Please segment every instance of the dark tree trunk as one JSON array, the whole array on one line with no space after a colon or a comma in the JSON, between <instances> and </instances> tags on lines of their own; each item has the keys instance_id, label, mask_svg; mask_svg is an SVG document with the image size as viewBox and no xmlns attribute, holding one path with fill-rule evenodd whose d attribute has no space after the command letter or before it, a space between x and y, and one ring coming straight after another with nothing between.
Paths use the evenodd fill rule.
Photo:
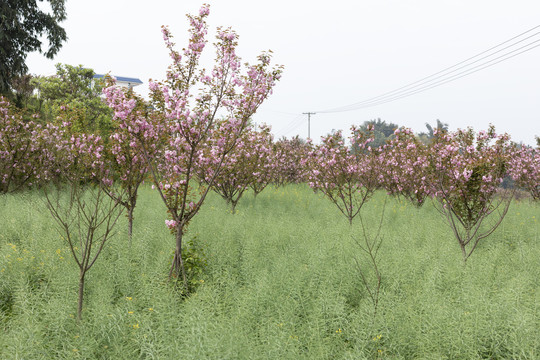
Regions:
<instances>
[{"instance_id":1,"label":"dark tree trunk","mask_svg":"<svg viewBox=\"0 0 540 360\"><path fill-rule=\"evenodd\" d=\"M129 242L129 246L131 249L132 241L133 223L133 214L134 206L130 206L127 210L128 210L128 228Z\"/></svg>"},{"instance_id":2,"label":"dark tree trunk","mask_svg":"<svg viewBox=\"0 0 540 360\"><path fill-rule=\"evenodd\" d=\"M84 295L85 275L86 271L82 269L80 271L79 285L78 300L77 321L80 322L82 318L83 297Z\"/></svg>"},{"instance_id":3,"label":"dark tree trunk","mask_svg":"<svg viewBox=\"0 0 540 360\"><path fill-rule=\"evenodd\" d=\"M462 252L463 260L465 264L467 260L468 259L467 252L465 247L466 246L460 243L461 248Z\"/></svg>"},{"instance_id":4,"label":"dark tree trunk","mask_svg":"<svg viewBox=\"0 0 540 360\"><path fill-rule=\"evenodd\" d=\"M180 226L178 227L181 229L177 229L176 238L176 244L175 251L169 275L170 278L174 276L177 280L181 274L182 277L185 291L188 292L188 286L186 274L183 260L182 255L182 243L183 233Z\"/></svg>"}]
</instances>

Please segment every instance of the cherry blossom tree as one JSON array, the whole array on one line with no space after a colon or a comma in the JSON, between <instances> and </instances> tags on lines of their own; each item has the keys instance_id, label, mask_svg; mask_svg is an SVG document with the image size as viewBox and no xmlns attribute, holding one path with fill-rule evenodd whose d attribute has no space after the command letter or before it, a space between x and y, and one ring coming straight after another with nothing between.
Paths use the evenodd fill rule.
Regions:
<instances>
[{"instance_id":1,"label":"cherry blossom tree","mask_svg":"<svg viewBox=\"0 0 540 360\"><path fill-rule=\"evenodd\" d=\"M405 128L401 128L394 131L394 137L385 144L380 155L380 179L388 193L392 195L402 196L407 199L417 207L422 206L427 198L432 192L427 172L429 168L428 153L428 148L416 137L411 129Z\"/></svg>"},{"instance_id":2,"label":"cherry blossom tree","mask_svg":"<svg viewBox=\"0 0 540 360\"><path fill-rule=\"evenodd\" d=\"M303 163L303 159L307 158L309 153L312 149L312 144L305 141L297 136L290 139L282 138L274 142L272 159L273 158L274 165L273 178L272 182L277 186L284 186L291 183L300 183L307 180L307 170Z\"/></svg>"},{"instance_id":3,"label":"cherry blossom tree","mask_svg":"<svg viewBox=\"0 0 540 360\"><path fill-rule=\"evenodd\" d=\"M114 175L105 158L103 141L99 136L92 134L75 134L70 131L71 123L65 118L62 127L51 128L42 134L43 144L49 144L42 149L49 153L48 157L51 161L47 172L43 173L44 180L49 182L43 189L47 206L58 225L60 234L67 241L73 257L79 269L79 282L77 316L79 322L82 318L82 313L86 274L96 262L106 243L113 235L112 231L120 216L123 208L119 205L123 198L124 189L114 185ZM120 192L111 198L106 195L117 191Z\"/></svg>"},{"instance_id":4,"label":"cherry blossom tree","mask_svg":"<svg viewBox=\"0 0 540 360\"><path fill-rule=\"evenodd\" d=\"M17 191L33 184L39 174L37 170L38 158L41 155L39 147L36 146L36 139L38 135L40 126L31 121L24 121L23 119L4 97L0 97L0 194Z\"/></svg>"},{"instance_id":5,"label":"cherry blossom tree","mask_svg":"<svg viewBox=\"0 0 540 360\"><path fill-rule=\"evenodd\" d=\"M507 134L497 135L493 126L487 131L481 131L477 134L470 128L450 133L437 134L429 149L430 179L438 205L437 208L447 221L460 245L464 262L468 259L477 247L480 241L494 232L506 214L514 194L515 189L507 189L501 192L500 184L508 173L508 167L516 150Z\"/></svg>"},{"instance_id":6,"label":"cherry blossom tree","mask_svg":"<svg viewBox=\"0 0 540 360\"><path fill-rule=\"evenodd\" d=\"M127 127L132 137L141 146L156 188L167 209L169 219L165 223L175 235L176 246L169 277L182 278L186 293L188 286L182 255L182 240L190 220L197 214L221 169L226 157L235 147L238 138L246 127L250 118L270 93L281 72L281 67L270 68L270 53L262 53L258 58L259 62L255 65L246 65L244 74L236 51L238 35L230 29L218 28L215 45L216 56L213 68L209 71L199 68L199 60L206 44L207 25L205 20L209 13L209 5L204 5L197 15L188 15L190 26L190 37L188 46L179 53L175 48L170 31L166 26L162 28L164 40L173 62L167 73L167 78L162 82L150 82L152 104L161 124L159 131L145 116L129 117L135 105L116 90L106 90L109 104L115 112L115 117L129 119L130 123ZM157 137L160 132L166 134L167 139L160 150L153 155L147 147L146 139ZM203 181L198 183L197 175L201 176Z\"/></svg>"},{"instance_id":7,"label":"cherry blossom tree","mask_svg":"<svg viewBox=\"0 0 540 360\"><path fill-rule=\"evenodd\" d=\"M250 162L252 157L250 140L252 140L253 131L247 128L238 138L234 150L226 154L220 170L216 177L208 179L205 168L201 168L200 179L208 186L208 180L213 180L211 188L224 199L231 208L233 214L238 202L251 182L253 176Z\"/></svg>"},{"instance_id":8,"label":"cherry blossom tree","mask_svg":"<svg viewBox=\"0 0 540 360\"><path fill-rule=\"evenodd\" d=\"M252 145L251 160L251 173L253 176L252 180L249 185L253 192L255 197L265 189L272 181L277 170L277 165L274 161L273 156L273 138L270 126L262 125L258 131L254 135L250 144Z\"/></svg>"},{"instance_id":9,"label":"cherry blossom tree","mask_svg":"<svg viewBox=\"0 0 540 360\"><path fill-rule=\"evenodd\" d=\"M133 230L134 212L137 202L139 188L147 176L148 168L146 157L152 158L158 149L160 144L163 140L163 136L159 136L160 131L154 131L159 129L159 123L145 101L130 90L125 90L119 87L115 87L115 82L111 81L104 91L111 106L117 110L114 119L112 133L106 146L105 151L107 157L117 176L116 181L125 191L121 198L117 198L122 206L126 209L128 221L128 233L131 246ZM153 135L149 137L140 137L138 142L132 137L130 125L141 121L148 122L154 130ZM118 195L117 191L107 194L114 198Z\"/></svg>"},{"instance_id":10,"label":"cherry blossom tree","mask_svg":"<svg viewBox=\"0 0 540 360\"><path fill-rule=\"evenodd\" d=\"M249 128L238 138L235 149L226 155L221 169L218 176L214 180L212 189L224 198L231 207L233 214L238 202L246 190L250 187L254 188L255 195L261 192L272 179L272 165L270 156L272 148L272 140L269 127L265 127L260 131Z\"/></svg>"},{"instance_id":11,"label":"cherry blossom tree","mask_svg":"<svg viewBox=\"0 0 540 360\"><path fill-rule=\"evenodd\" d=\"M516 154L511 161L509 170L516 185L521 188L530 193L533 200L536 201L540 201L540 144L536 149L524 146L516 150Z\"/></svg>"},{"instance_id":12,"label":"cherry blossom tree","mask_svg":"<svg viewBox=\"0 0 540 360\"><path fill-rule=\"evenodd\" d=\"M380 149L370 146L375 138L372 124L364 128L352 127L349 139L350 146L346 144L340 130L322 138L322 142L311 151L307 159L303 162L306 167L309 184L315 191L320 191L336 205L341 212L348 220L352 229L354 217L358 216L361 227L361 233L362 241L355 238L355 242L368 262L368 266L362 266L358 257L354 257L355 263L361 279L373 305L373 318L376 317L382 280L379 264L378 254L382 241L381 231L384 215L384 205L378 228L374 234L370 234L361 214L362 207L381 186L380 177L381 158Z\"/></svg>"},{"instance_id":13,"label":"cherry blossom tree","mask_svg":"<svg viewBox=\"0 0 540 360\"><path fill-rule=\"evenodd\" d=\"M351 225L354 218L359 212L364 203L373 195L374 191L380 187L379 172L378 150L368 146L373 139L371 130L367 133L353 126L351 130L350 147L346 146L341 130L322 138L322 143L314 148L304 162L308 170L309 185L316 191L320 191L335 204L346 217Z\"/></svg>"}]
</instances>

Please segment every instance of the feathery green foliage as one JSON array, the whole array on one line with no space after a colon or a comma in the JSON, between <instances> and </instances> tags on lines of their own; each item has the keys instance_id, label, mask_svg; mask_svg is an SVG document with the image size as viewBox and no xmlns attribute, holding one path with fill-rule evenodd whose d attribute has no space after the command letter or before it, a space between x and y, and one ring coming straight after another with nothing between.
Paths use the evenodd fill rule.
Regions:
<instances>
[{"instance_id":1,"label":"feathery green foliage","mask_svg":"<svg viewBox=\"0 0 540 360\"><path fill-rule=\"evenodd\" d=\"M207 265L191 279L200 284L190 297L185 298L166 280L172 255L161 202L156 193L147 187L142 189L136 216L140 221L135 224L132 249L124 245L129 239L122 224L89 275L83 323L79 327L74 319L76 312L77 271L65 242L59 236L38 192L0 196L0 319L0 359L76 358L89 359L177 358L188 359L430 359L450 358L471 359L532 359L540 357L540 265L539 206L526 201L515 202L491 241L479 244L476 255L464 265L455 242L444 221L430 203L418 210L404 200L388 199L381 233L384 238L380 251L379 269L382 279L377 315L373 322L373 305L357 272L354 257L358 249L353 237L362 230L355 221L351 229L346 219L327 201L302 184L281 188L267 188L254 200L251 193L242 198L234 216L217 195L210 195L200 217L194 219L186 235L205 250ZM376 229L386 194L376 193L363 210L367 230Z\"/></svg>"}]
</instances>

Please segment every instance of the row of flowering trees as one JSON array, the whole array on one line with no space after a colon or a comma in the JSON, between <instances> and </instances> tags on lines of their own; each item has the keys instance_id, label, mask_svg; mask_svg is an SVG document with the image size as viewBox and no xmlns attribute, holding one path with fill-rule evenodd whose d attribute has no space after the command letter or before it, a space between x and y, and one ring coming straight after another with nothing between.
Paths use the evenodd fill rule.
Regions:
<instances>
[{"instance_id":1,"label":"row of flowering trees","mask_svg":"<svg viewBox=\"0 0 540 360\"><path fill-rule=\"evenodd\" d=\"M533 199L539 200L539 156L537 148L513 145L506 133L497 137L493 128L477 134L471 129L448 133L439 132L429 145L423 144L409 128L397 129L390 141L378 148L371 146L372 132L354 128L347 144L340 131L325 137L318 146L292 139L273 140L269 127L251 128L248 123L249 112L243 119L236 113L229 118L239 122L235 133L226 120L216 119L213 124L205 124L208 109L196 116L189 108L186 114L176 114L184 123L166 113L179 101L168 105L158 102L165 112L151 111L142 99L111 85L105 91L109 104L115 111L115 130L107 141L107 158L118 183L126 192L126 198L117 198L126 210L131 234L138 189L145 178L152 178L169 211L168 226L175 231L176 225L189 222L192 211L198 209L210 189L216 191L234 208L244 192L250 187L256 196L270 183L277 185L307 181L313 188L321 191L332 201L351 223L361 207L377 189L385 189L389 194L403 197L420 207L428 197L438 200L440 210L452 224L462 224L467 234L459 235L464 245L473 240L487 215L498 209L505 209L511 196L514 188L520 188L530 193ZM50 152L39 150L47 147L44 142L62 132L72 133L67 126L75 115L66 109L62 124L44 127L7 114L8 108L3 100L2 192L30 185L51 168ZM504 178L513 180L516 186L506 190L500 186ZM153 95L161 101L166 97L168 88Z\"/></svg>"},{"instance_id":2,"label":"row of flowering trees","mask_svg":"<svg viewBox=\"0 0 540 360\"><path fill-rule=\"evenodd\" d=\"M396 129L393 138L378 148L368 147L373 138L370 131L360 132L353 126L348 146L339 132L322 138L321 144L312 148L304 162L310 186L330 199L347 218L351 222L376 189L383 189L392 195L404 197L418 207L422 206L427 198L433 198L437 209L444 216L458 241L465 262L481 240L491 234L503 220L516 190L521 189L530 193L533 200L539 200L540 182L540 148L520 146L511 142L508 134L496 135L494 127L475 133L471 128L454 132L438 132L432 142L426 145L419 141L410 129L404 128ZM501 185L505 179L511 179L515 184L506 188Z\"/></svg>"}]
</instances>

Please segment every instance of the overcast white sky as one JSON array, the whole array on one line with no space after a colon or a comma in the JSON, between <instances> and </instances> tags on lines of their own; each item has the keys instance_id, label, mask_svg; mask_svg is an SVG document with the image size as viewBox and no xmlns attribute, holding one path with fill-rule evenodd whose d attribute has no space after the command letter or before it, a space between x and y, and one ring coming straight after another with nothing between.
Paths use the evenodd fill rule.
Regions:
<instances>
[{"instance_id":1,"label":"overcast white sky","mask_svg":"<svg viewBox=\"0 0 540 360\"><path fill-rule=\"evenodd\" d=\"M210 1L209 32L210 45L216 26L232 26L240 36L238 52L244 61L254 62L259 51L270 49L274 51L274 62L285 65L285 71L273 94L255 115L255 121L270 124L276 135L307 137L307 116L301 112L314 112L348 105L386 93L444 69L511 38L540 24L540 0L356 0L309 1L283 0L262 1L247 0ZM395 101L353 111L312 115L310 136L315 140L334 129L348 130L351 125L377 118L413 128L416 132L424 131L426 122L434 124L437 119L450 124L450 130L472 126L475 130L486 129L491 122L499 132L509 132L514 140L533 144L535 134L540 136L540 47L506 61L444 85ZM67 20L63 23L69 38L54 60L49 60L38 54L28 56L29 73L47 75L55 73L54 63L81 64L102 73L139 78L145 83L135 89L146 96L148 79L163 80L169 59L160 30L161 24L169 25L179 49L188 41L186 13L197 13L202 2L191 0L107 0L82 1L66 0ZM540 39L538 34L531 41Z\"/></svg>"}]
</instances>

